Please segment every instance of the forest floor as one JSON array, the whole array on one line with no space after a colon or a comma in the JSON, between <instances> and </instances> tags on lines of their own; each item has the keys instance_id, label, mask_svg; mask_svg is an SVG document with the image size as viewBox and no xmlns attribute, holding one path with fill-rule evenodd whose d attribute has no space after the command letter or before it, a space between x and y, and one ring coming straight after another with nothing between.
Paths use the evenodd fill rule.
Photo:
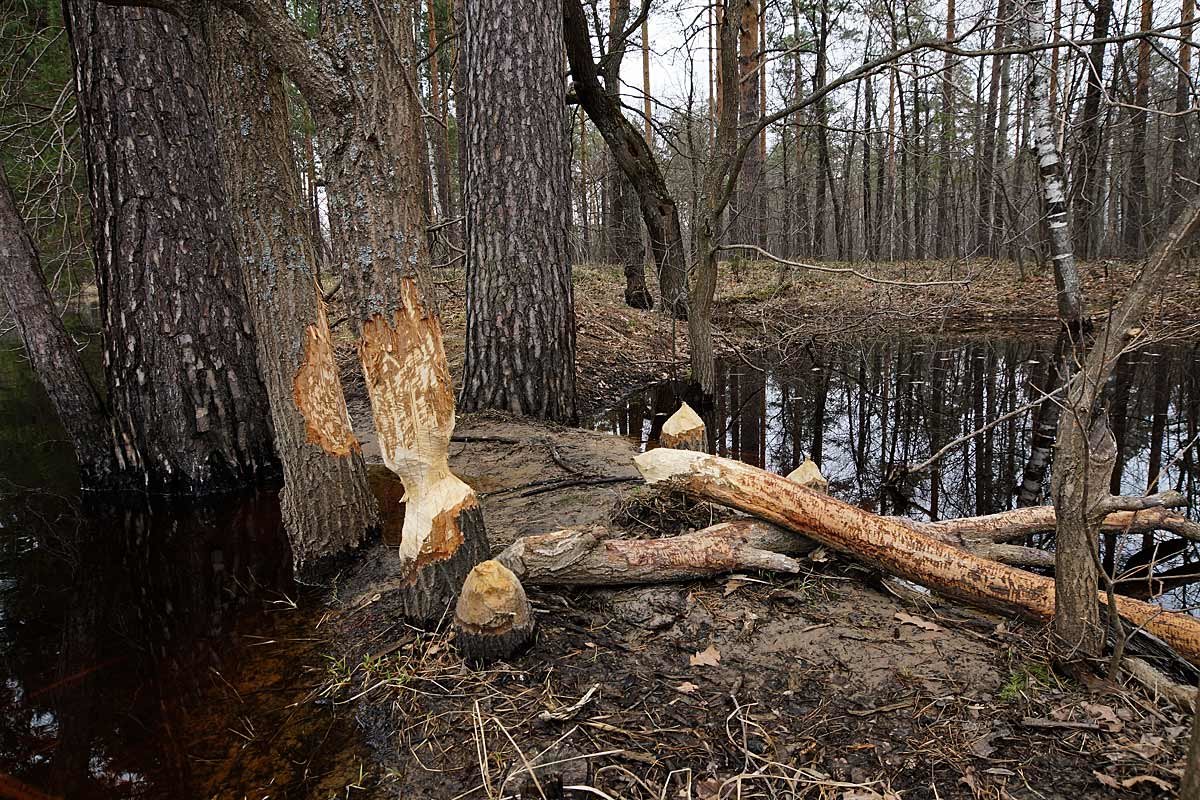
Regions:
<instances>
[{"instance_id":1,"label":"forest floor","mask_svg":"<svg viewBox=\"0 0 1200 800\"><path fill-rule=\"evenodd\" d=\"M541 628L533 650L507 664L480 671L462 666L448 634L422 634L405 626L388 594L393 529L340 578L324 625L333 647L325 694L348 706L375 755L355 788L406 798L556 797L553 783L589 784L612 798L828 797L855 800L870 798L1138 797L1160 795L1178 784L1189 718L1135 691L1097 679L1087 687L1055 673L1047 664L1044 626L986 614L932 598L918 602L891 592L881 576L819 550L802 576L736 575L720 580L624 589L529 591ZM664 537L732 516L730 511L653 492L641 485L631 464L638 442L600 433L485 414L460 418L456 432L472 440L452 445L452 467L480 493L494 551L522 536L583 524L602 524L616 536ZM1023 281L985 264L957 266L958 276L920 274L921 281L973 275L968 286L896 287L804 271L780 292L772 264L726 265L718 291L716 343L727 355L856 332L1055 330L1053 281L1032 274ZM685 325L622 305L619 270L591 265L575 271L580 410L587 415L613 403L632 389L684 373L687 356ZM1157 314L1176 331L1196 323L1191 276L1161 300ZM1133 275L1127 266L1102 265L1085 270L1094 313ZM452 372L461 375L464 319L462 297L443 297L443 325ZM344 362L351 408L369 460L378 461L365 402L349 352ZM629 482L600 486L569 483L577 476L629 477ZM901 264L873 271L892 280L911 279ZM549 490L532 483L560 476L569 482ZM530 780L529 765L559 761Z\"/></svg>"}]
</instances>

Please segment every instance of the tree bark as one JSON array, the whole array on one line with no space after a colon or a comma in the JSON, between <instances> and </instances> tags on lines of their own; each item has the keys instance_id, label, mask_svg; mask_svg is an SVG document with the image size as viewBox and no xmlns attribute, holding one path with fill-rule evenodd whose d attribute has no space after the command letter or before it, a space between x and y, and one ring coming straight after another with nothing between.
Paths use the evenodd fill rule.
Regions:
<instances>
[{"instance_id":1,"label":"tree bark","mask_svg":"<svg viewBox=\"0 0 1200 800\"><path fill-rule=\"evenodd\" d=\"M753 129L759 121L760 105L760 72L762 68L759 47L760 8L758 0L740 0L738 52L739 130ZM734 218L734 238L736 242L763 246L761 234L763 221L759 216L758 200L765 190L764 168L757 136L755 141L748 150L737 180L735 206L732 211Z\"/></svg>"},{"instance_id":2,"label":"tree bark","mask_svg":"<svg viewBox=\"0 0 1200 800\"><path fill-rule=\"evenodd\" d=\"M1080 120L1073 192L1075 204L1073 238L1082 257L1086 259L1096 257L1094 219L1098 205L1101 169L1099 164L1103 138L1101 106L1106 45L1100 41L1090 45L1087 69L1087 88ZM1113 7L1113 0L1096 0L1091 35L1094 41L1108 36Z\"/></svg>"},{"instance_id":3,"label":"tree bark","mask_svg":"<svg viewBox=\"0 0 1200 800\"><path fill-rule=\"evenodd\" d=\"M569 220L569 148L565 133L565 84L560 80L562 31L559 6L550 0L522 0L525 6L493 0L467 0L464 51L467 62L466 102L472 109L465 134L470 151L466 216L467 282L466 358L460 404L466 411L493 408L567 423L575 420L575 320L567 235Z\"/></svg>"},{"instance_id":4,"label":"tree bark","mask_svg":"<svg viewBox=\"0 0 1200 800\"><path fill-rule=\"evenodd\" d=\"M1139 41L1134 98L1134 107L1131 111L1132 143L1128 176L1128 185L1124 231L1124 246L1127 254L1136 258L1144 252L1146 219L1148 206L1147 167L1147 118L1150 99L1150 64L1151 42L1148 37ZM1153 0L1141 0L1140 30L1145 33L1153 28Z\"/></svg>"},{"instance_id":5,"label":"tree bark","mask_svg":"<svg viewBox=\"0 0 1200 800\"><path fill-rule=\"evenodd\" d=\"M636 191L644 221L649 232L652 256L659 280L662 309L680 319L686 318L688 310L687 266L678 209L660 168L642 134L622 113L619 105L601 85L592 53L586 18L580 0L563 0L564 34L567 55L577 97L608 146L615 160Z\"/></svg>"},{"instance_id":6,"label":"tree bark","mask_svg":"<svg viewBox=\"0 0 1200 800\"><path fill-rule=\"evenodd\" d=\"M635 462L647 483L668 485L692 496L727 505L792 530L886 572L922 584L939 593L979 606L1016 611L1044 619L1056 614L1054 581L956 549L896 520L878 516L841 501L804 488L781 477L730 460L693 452L660 448L635 456ZM1191 663L1200 665L1200 620L1144 602L1117 597L1117 612L1165 641ZM1091 601L1106 602L1106 595L1094 592Z\"/></svg>"},{"instance_id":7,"label":"tree bark","mask_svg":"<svg viewBox=\"0 0 1200 800\"><path fill-rule=\"evenodd\" d=\"M1049 82L1044 63L1046 53L1032 53L1030 87L1033 100L1032 144L1039 163L1046 221L1050 235L1051 252L1057 291L1057 304L1060 320L1069 331L1076 332L1080 327L1083 312L1079 277L1072 244L1063 179L1063 168L1050 109ZM1030 45L1040 45L1046 40L1044 0L1025 0L1025 21L1027 41Z\"/></svg>"},{"instance_id":8,"label":"tree bark","mask_svg":"<svg viewBox=\"0 0 1200 800\"><path fill-rule=\"evenodd\" d=\"M376 501L369 488L359 445L351 430L316 274L309 211L302 195L291 144L288 105L282 73L273 65L240 17L215 5L208 10L205 21L210 57L209 84L212 90L218 143L248 303L258 335L258 362L269 399L277 452L284 468L284 487L279 499L297 573L318 574L324 561L357 546L379 521ZM330 398L336 416L328 429L339 431L339 439L319 442L323 427L307 427L301 408L318 398Z\"/></svg>"},{"instance_id":9,"label":"tree bark","mask_svg":"<svg viewBox=\"0 0 1200 800\"><path fill-rule=\"evenodd\" d=\"M57 315L53 300L42 274L39 255L17 207L3 170L0 165L0 281L5 301L14 317L19 335L32 366L72 444L80 470L82 487L89 490L110 488L119 483L119 468L112 443L112 433L103 403L82 362L76 344Z\"/></svg>"},{"instance_id":10,"label":"tree bark","mask_svg":"<svg viewBox=\"0 0 1200 800\"><path fill-rule=\"evenodd\" d=\"M1170 186L1171 194L1169 206L1172 216L1178 215L1184 209L1193 184L1192 180L1196 173L1195 163L1189 156L1189 125L1191 114L1186 113L1191 105L1191 61L1192 49L1190 43L1193 31L1193 22L1195 11L1195 0L1182 0L1180 38L1175 103L1176 113L1171 150L1172 165Z\"/></svg>"},{"instance_id":11,"label":"tree bark","mask_svg":"<svg viewBox=\"0 0 1200 800\"><path fill-rule=\"evenodd\" d=\"M206 54L195 16L142 8L107 7L88 0L67 0L64 14L76 64L76 84L84 152L88 167L109 406L115 433L115 458L126 486L156 493L200 494L234 489L275 476L279 468L272 448L267 396L257 374L253 331L243 289L220 172L212 110L204 69Z\"/></svg>"},{"instance_id":12,"label":"tree bark","mask_svg":"<svg viewBox=\"0 0 1200 800\"><path fill-rule=\"evenodd\" d=\"M1107 513L1111 511L1110 478L1115 458L1115 444L1104 413L1099 407L1102 392L1121 353L1140 332L1139 324L1154 295L1177 260L1180 248L1200 227L1200 195L1196 196L1164 235L1117 307L1113 310L1103 331L1088 351L1081 368L1067 392L1055 455L1053 478L1054 504L1057 516L1056 541L1056 594L1055 634L1062 646L1091 656L1099 653L1104 640L1095 599L1097 586L1096 535Z\"/></svg>"}]
</instances>

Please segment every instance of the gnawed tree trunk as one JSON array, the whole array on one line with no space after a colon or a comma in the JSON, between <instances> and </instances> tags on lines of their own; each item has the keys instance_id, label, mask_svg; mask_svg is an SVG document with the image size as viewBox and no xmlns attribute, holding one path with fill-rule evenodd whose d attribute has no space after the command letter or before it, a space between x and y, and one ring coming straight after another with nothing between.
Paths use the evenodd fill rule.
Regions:
<instances>
[{"instance_id":1,"label":"gnawed tree trunk","mask_svg":"<svg viewBox=\"0 0 1200 800\"><path fill-rule=\"evenodd\" d=\"M258 362L270 403L276 449L284 470L284 487L279 499L296 569L300 574L317 572L321 561L356 547L379 521L376 501L369 488L361 452L351 432L326 315L317 283L309 210L302 196L291 145L288 106L282 74L268 59L239 16L219 7L212 7L205 18L210 55L210 78L219 145L248 304L257 331ZM327 424L308 427L300 408L310 408L315 415L319 406L327 406L334 414ZM336 439L316 441L324 429L336 433Z\"/></svg>"},{"instance_id":2,"label":"gnawed tree trunk","mask_svg":"<svg viewBox=\"0 0 1200 800\"><path fill-rule=\"evenodd\" d=\"M648 229L652 256L659 280L663 311L683 320L688 314L687 264L678 209L660 168L641 132L623 114L619 104L600 83L592 52L587 19L580 0L563 0L564 34L565 47L577 97L609 148L615 160L637 193L643 219ZM625 45L619 39L610 46L610 51Z\"/></svg>"},{"instance_id":3,"label":"gnawed tree trunk","mask_svg":"<svg viewBox=\"0 0 1200 800\"><path fill-rule=\"evenodd\" d=\"M700 417L687 403L683 403L679 409L665 422L659 436L659 445L665 447L699 451L703 452L707 451L707 435L705 423Z\"/></svg>"},{"instance_id":4,"label":"gnawed tree trunk","mask_svg":"<svg viewBox=\"0 0 1200 800\"><path fill-rule=\"evenodd\" d=\"M234 489L278 475L266 393L258 377L254 336L243 289L220 172L211 104L204 67L207 55L195 16L186 9L176 15L153 9L103 6L90 0L68 0L63 8L76 64L76 84L84 154L88 167L109 408L115 435L115 456L125 487L157 493L200 494Z\"/></svg>"},{"instance_id":5,"label":"gnawed tree trunk","mask_svg":"<svg viewBox=\"0 0 1200 800\"><path fill-rule=\"evenodd\" d=\"M465 1L467 78L465 101L471 109L465 134L471 156L468 161L466 207L467 297L466 357L460 403L466 411L493 408L565 423L575 420L575 320L567 235L570 212L568 144L564 122L565 86L561 78L562 20L556 0L469 0Z\"/></svg>"},{"instance_id":6,"label":"gnawed tree trunk","mask_svg":"<svg viewBox=\"0 0 1200 800\"><path fill-rule=\"evenodd\" d=\"M416 624L431 625L444 618L472 566L487 558L488 548L481 511L473 491L450 472L446 455L454 423L453 392L439 324L430 298L423 295L416 282L429 272L424 141L421 110L416 91L413 0L367 11L330 0L321 2L323 43L310 39L270 0L223 0L223 4L241 14L304 96L323 131L322 152L327 178L334 257L340 271L384 464L403 481L407 502L397 565L404 582L400 597L405 616ZM331 426L315 438L346 443L346 421L333 397L304 411L309 426Z\"/></svg>"},{"instance_id":7,"label":"gnawed tree trunk","mask_svg":"<svg viewBox=\"0 0 1200 800\"><path fill-rule=\"evenodd\" d=\"M692 496L727 505L792 530L886 572L924 585L937 592L976 605L1015 611L1046 619L1055 615L1055 586L1052 580L970 554L936 540L897 520L880 517L841 501L804 488L788 480L735 461L692 452L660 448L635 456L635 463L648 483L669 485ZM1200 665L1200 620L1147 603L1117 597L1117 612L1165 641L1190 662ZM1093 592L1093 601L1107 602L1104 595Z\"/></svg>"},{"instance_id":8,"label":"gnawed tree trunk","mask_svg":"<svg viewBox=\"0 0 1200 800\"><path fill-rule=\"evenodd\" d=\"M1107 513L1114 509L1109 489L1116 449L1104 410L1099 408L1102 392L1122 352L1141 332L1140 321L1177 259L1181 247L1200 227L1200 195L1196 195L1159 241L1134 282L1113 312L1089 351L1066 396L1055 456L1053 479L1054 504L1058 521L1056 529L1056 571L1058 611L1055 616L1055 633L1062 647L1089 655L1099 654L1104 638L1095 597L1098 577L1096 560L1097 533Z\"/></svg>"},{"instance_id":9,"label":"gnawed tree trunk","mask_svg":"<svg viewBox=\"0 0 1200 800\"><path fill-rule=\"evenodd\" d=\"M84 489L109 489L118 478L118 466L112 444L112 434L102 401L82 362L75 343L59 318L41 270L39 254L18 210L0 164L0 289L15 320L19 335L32 366L72 444L81 473L81 483Z\"/></svg>"}]
</instances>

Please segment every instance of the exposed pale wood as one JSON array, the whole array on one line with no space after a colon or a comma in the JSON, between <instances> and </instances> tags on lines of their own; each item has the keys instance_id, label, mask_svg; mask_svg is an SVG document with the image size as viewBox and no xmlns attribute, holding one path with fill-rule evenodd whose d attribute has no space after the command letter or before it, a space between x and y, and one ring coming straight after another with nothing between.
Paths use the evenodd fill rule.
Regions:
<instances>
[{"instance_id":1,"label":"exposed pale wood","mask_svg":"<svg viewBox=\"0 0 1200 800\"><path fill-rule=\"evenodd\" d=\"M950 542L965 540L1013 541L1033 534L1054 531L1056 523L1056 514L1053 506L1038 506L1015 509L990 515L945 520L920 524L921 531L931 537ZM1162 529L1193 541L1200 541L1200 524L1176 512L1159 507L1134 512L1128 511L1112 512L1105 517L1102 530L1106 532L1144 532Z\"/></svg>"},{"instance_id":2,"label":"exposed pale wood","mask_svg":"<svg viewBox=\"0 0 1200 800\"><path fill-rule=\"evenodd\" d=\"M728 505L790 529L890 573L924 585L937 592L977 605L1012 610L1043 618L1052 618L1055 608L1054 581L959 550L892 519L881 517L739 462L691 452L659 448L636 456L635 463L649 484L667 482L691 495ZM1164 640L1189 662L1200 665L1200 620L1136 600L1117 598L1119 614Z\"/></svg>"},{"instance_id":3,"label":"exposed pale wood","mask_svg":"<svg viewBox=\"0 0 1200 800\"><path fill-rule=\"evenodd\" d=\"M410 583L403 591L405 614L411 621L425 625L436 624L448 611L471 568L488 557L488 545L481 512L474 491L450 471L447 454L454 425L453 392L438 319L426 310L413 278L401 278L400 304L390 320L377 314L363 325L359 351L384 464L401 478L405 489L405 513L398 553L400 569Z\"/></svg>"},{"instance_id":4,"label":"exposed pale wood","mask_svg":"<svg viewBox=\"0 0 1200 800\"><path fill-rule=\"evenodd\" d=\"M800 485L821 493L828 494L828 480L821 474L820 469L810 458L805 458L804 462L797 468L787 475L787 479Z\"/></svg>"},{"instance_id":5,"label":"exposed pale wood","mask_svg":"<svg viewBox=\"0 0 1200 800\"><path fill-rule=\"evenodd\" d=\"M689 404L684 402L676 412L664 423L659 439L660 446L670 448L707 452L707 440L705 423Z\"/></svg>"},{"instance_id":6,"label":"exposed pale wood","mask_svg":"<svg viewBox=\"0 0 1200 800\"><path fill-rule=\"evenodd\" d=\"M476 565L467 576L456 604L454 620L457 646L465 659L473 663L485 664L511 657L531 641L535 630L535 617L520 581L512 571L497 560L488 560Z\"/></svg>"},{"instance_id":7,"label":"exposed pale wood","mask_svg":"<svg viewBox=\"0 0 1200 800\"><path fill-rule=\"evenodd\" d=\"M1153 696L1164 698L1182 710L1191 711L1195 707L1197 688L1178 683L1143 659L1132 657L1126 657L1120 662L1123 670Z\"/></svg>"},{"instance_id":8,"label":"exposed pale wood","mask_svg":"<svg viewBox=\"0 0 1200 800\"><path fill-rule=\"evenodd\" d=\"M661 539L609 539L604 528L594 527L562 530L518 539L496 558L527 583L553 585L607 585L660 583L703 578L738 570L755 569L795 573L800 570L799 562L788 556L809 553L816 545L802 536L758 520L741 520L714 525L693 533Z\"/></svg>"}]
</instances>

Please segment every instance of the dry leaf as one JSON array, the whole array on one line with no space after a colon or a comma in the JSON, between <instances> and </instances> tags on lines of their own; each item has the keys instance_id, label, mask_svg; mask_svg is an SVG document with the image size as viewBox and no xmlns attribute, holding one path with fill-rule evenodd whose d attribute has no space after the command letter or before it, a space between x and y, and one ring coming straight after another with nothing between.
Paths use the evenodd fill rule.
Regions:
<instances>
[{"instance_id":1,"label":"dry leaf","mask_svg":"<svg viewBox=\"0 0 1200 800\"><path fill-rule=\"evenodd\" d=\"M902 624L910 624L930 632L940 631L941 627L930 621L920 617L908 614L904 612L896 612L895 617Z\"/></svg>"},{"instance_id":2,"label":"dry leaf","mask_svg":"<svg viewBox=\"0 0 1200 800\"><path fill-rule=\"evenodd\" d=\"M729 579L725 585L724 596L728 596L746 584L745 582L735 579Z\"/></svg>"},{"instance_id":3,"label":"dry leaf","mask_svg":"<svg viewBox=\"0 0 1200 800\"><path fill-rule=\"evenodd\" d=\"M714 645L710 645L708 648L691 656L689 660L690 666L718 666L721 659L721 653Z\"/></svg>"},{"instance_id":4,"label":"dry leaf","mask_svg":"<svg viewBox=\"0 0 1200 800\"><path fill-rule=\"evenodd\" d=\"M688 694L695 692L698 688L696 684L685 681L675 688L675 690L681 693Z\"/></svg>"},{"instance_id":5,"label":"dry leaf","mask_svg":"<svg viewBox=\"0 0 1200 800\"><path fill-rule=\"evenodd\" d=\"M1100 704L1093 704L1085 702L1081 704L1086 713L1099 723L1102 728L1110 732L1118 732L1122 730L1124 725L1112 707Z\"/></svg>"},{"instance_id":6,"label":"dry leaf","mask_svg":"<svg viewBox=\"0 0 1200 800\"><path fill-rule=\"evenodd\" d=\"M1102 785L1112 788L1121 788L1120 782L1111 776L1097 771L1093 771L1093 774Z\"/></svg>"},{"instance_id":7,"label":"dry leaf","mask_svg":"<svg viewBox=\"0 0 1200 800\"><path fill-rule=\"evenodd\" d=\"M1157 777L1143 774L1121 781L1121 787L1128 789L1143 783L1149 783L1164 791L1170 791L1174 789L1172 785L1166 781Z\"/></svg>"}]
</instances>

